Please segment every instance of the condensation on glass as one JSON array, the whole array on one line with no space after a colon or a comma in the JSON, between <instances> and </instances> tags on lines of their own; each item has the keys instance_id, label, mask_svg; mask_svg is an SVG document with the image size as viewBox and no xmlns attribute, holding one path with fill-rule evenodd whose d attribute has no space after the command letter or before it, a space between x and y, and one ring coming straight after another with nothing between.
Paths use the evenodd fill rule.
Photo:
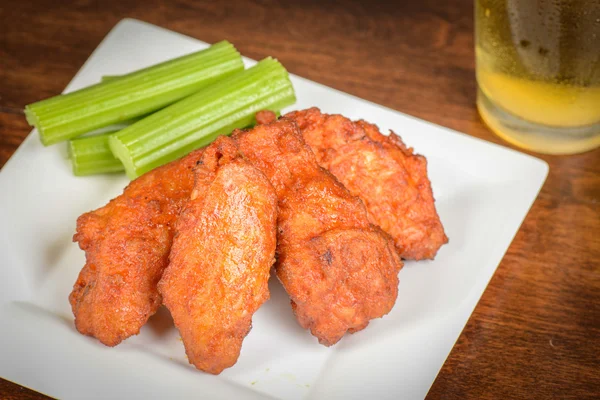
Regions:
<instances>
[{"instance_id":1,"label":"condensation on glass","mask_svg":"<svg viewBox=\"0 0 600 400\"><path fill-rule=\"evenodd\" d=\"M478 108L483 119L496 134L513 144L537 152L552 154L570 154L586 151L600 146L600 0L476 0L475 13L477 77L478 85Z\"/></svg>"}]
</instances>

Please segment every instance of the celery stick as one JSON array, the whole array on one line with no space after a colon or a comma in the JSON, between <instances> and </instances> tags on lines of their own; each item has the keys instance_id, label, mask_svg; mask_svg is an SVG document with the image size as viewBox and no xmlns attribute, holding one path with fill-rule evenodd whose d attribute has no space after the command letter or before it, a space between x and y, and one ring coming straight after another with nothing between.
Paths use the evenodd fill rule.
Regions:
<instances>
[{"instance_id":1,"label":"celery stick","mask_svg":"<svg viewBox=\"0 0 600 400\"><path fill-rule=\"evenodd\" d=\"M122 162L114 156L109 146L109 137L114 133L128 126L124 124L116 129L114 125L112 126L100 129L98 135L79 137L68 141L68 151L71 161L74 175L79 176L84 176L98 174L120 172L125 171ZM256 121L254 118L252 123L244 128L250 128L256 125ZM280 111L275 111L276 116L281 116Z\"/></svg>"},{"instance_id":2,"label":"celery stick","mask_svg":"<svg viewBox=\"0 0 600 400\"><path fill-rule=\"evenodd\" d=\"M108 82L113 81L120 78L122 76L118 75L105 75L101 77L101 82Z\"/></svg>"},{"instance_id":3,"label":"celery stick","mask_svg":"<svg viewBox=\"0 0 600 400\"><path fill-rule=\"evenodd\" d=\"M141 120L115 134L109 140L111 150L124 164L127 175L133 179L152 169L182 156L192 150L208 144L221 134L228 134L234 129L248 126L255 121L254 116L257 111L264 110L278 111L295 102L295 94L286 70L277 60L266 58L253 67L228 77L201 90L197 93Z\"/></svg>"},{"instance_id":4,"label":"celery stick","mask_svg":"<svg viewBox=\"0 0 600 400\"><path fill-rule=\"evenodd\" d=\"M109 137L115 132L108 132L103 134L73 139L69 141L68 149L73 169L74 176L83 176L104 173L120 172L124 170L123 163L112 154L109 145Z\"/></svg>"},{"instance_id":5,"label":"celery stick","mask_svg":"<svg viewBox=\"0 0 600 400\"><path fill-rule=\"evenodd\" d=\"M207 49L159 64L67 94L54 97L26 106L25 111L27 121L38 129L42 143L48 145L72 138L101 127L147 114L171 104L196 92L200 89L228 76L243 70L243 63L240 55L230 42L222 41Z\"/></svg>"}]
</instances>

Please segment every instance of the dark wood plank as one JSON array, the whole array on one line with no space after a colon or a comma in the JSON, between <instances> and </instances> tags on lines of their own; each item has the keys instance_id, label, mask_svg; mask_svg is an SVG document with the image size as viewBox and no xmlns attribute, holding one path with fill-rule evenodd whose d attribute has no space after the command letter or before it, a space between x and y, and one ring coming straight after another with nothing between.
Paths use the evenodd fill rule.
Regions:
<instances>
[{"instance_id":1,"label":"dark wood plank","mask_svg":"<svg viewBox=\"0 0 600 400\"><path fill-rule=\"evenodd\" d=\"M19 111L28 103L60 93L109 30L123 17L136 18L210 42L228 38L246 55L257 59L269 55L279 58L291 72L415 116L509 147L483 125L476 111L473 42L473 1L442 2L431 0L393 2L379 1L316 1L293 2L266 0L215 2L210 1L158 0L109 2L32 0L4 2L0 9L0 167L5 163L30 130ZM563 398L594 398L600 391L600 149L586 154L566 157L542 156L551 166L548 180L430 391L429 399ZM45 397L0 379L0 397L10 399L36 399Z\"/></svg>"},{"instance_id":2,"label":"dark wood plank","mask_svg":"<svg viewBox=\"0 0 600 400\"><path fill-rule=\"evenodd\" d=\"M4 400L44 400L53 399L49 397L22 386L5 380L0 378L0 397Z\"/></svg>"}]
</instances>

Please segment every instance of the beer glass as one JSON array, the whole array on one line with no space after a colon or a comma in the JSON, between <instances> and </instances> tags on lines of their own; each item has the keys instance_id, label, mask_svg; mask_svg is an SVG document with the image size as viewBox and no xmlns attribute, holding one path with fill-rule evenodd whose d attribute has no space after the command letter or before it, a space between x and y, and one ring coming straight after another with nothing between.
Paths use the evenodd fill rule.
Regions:
<instances>
[{"instance_id":1,"label":"beer glass","mask_svg":"<svg viewBox=\"0 0 600 400\"><path fill-rule=\"evenodd\" d=\"M586 151L600 146L600 0L475 0L476 71L478 86L477 106L484 121L496 134L512 144L537 152L549 154L572 154Z\"/></svg>"}]
</instances>

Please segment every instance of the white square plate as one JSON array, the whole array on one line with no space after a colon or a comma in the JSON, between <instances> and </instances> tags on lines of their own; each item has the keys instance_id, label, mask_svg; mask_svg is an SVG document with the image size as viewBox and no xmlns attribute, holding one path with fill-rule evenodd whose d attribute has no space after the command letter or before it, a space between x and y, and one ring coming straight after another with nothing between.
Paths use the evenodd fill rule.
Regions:
<instances>
[{"instance_id":1,"label":"white square plate","mask_svg":"<svg viewBox=\"0 0 600 400\"><path fill-rule=\"evenodd\" d=\"M84 262L84 253L71 241L76 219L83 212L97 208L120 193L128 180L122 175L79 178L72 175L64 144L43 148L34 130L0 172L0 376L61 399L172 398L281 398L292 399L371 398L423 398L430 387L528 211L548 173L548 165L535 158L446 129L292 75L298 99L295 110L317 105L326 113L338 113L376 123L384 132L391 128L419 153L427 157L437 208L451 242L441 249L434 261L408 262L400 274L399 297L391 314L374 321L363 331L346 337L334 347L326 348L295 322L287 296L275 278L270 280L271 298L254 316L253 330L246 339L238 363L218 376L207 375L189 366L177 332L164 308L143 328L141 334L114 348L106 348L95 340L76 333L67 297ZM206 47L206 43L138 21L124 19L111 31L68 86L67 92L98 82L102 75L121 74Z\"/></svg>"}]
</instances>

